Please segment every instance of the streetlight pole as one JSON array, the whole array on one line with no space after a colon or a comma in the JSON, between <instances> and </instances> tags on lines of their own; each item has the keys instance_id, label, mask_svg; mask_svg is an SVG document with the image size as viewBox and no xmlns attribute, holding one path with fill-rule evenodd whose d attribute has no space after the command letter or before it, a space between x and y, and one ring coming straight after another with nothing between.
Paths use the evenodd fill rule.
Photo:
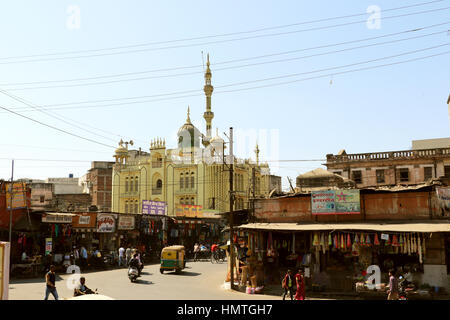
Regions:
<instances>
[{"instance_id":1,"label":"streetlight pole","mask_svg":"<svg viewBox=\"0 0 450 320\"><path fill-rule=\"evenodd\" d=\"M235 263L233 233L234 216L233 211L234 203L233 180L234 170L233 166L234 162L233 151L233 129L234 128L230 127L230 138L229 136L230 144L230 164L229 168L230 172L229 180L230 188L230 196L229 194L230 202L230 210L229 229L230 251L230 287L233 291L235 289L234 284L234 271Z\"/></svg>"}]
</instances>

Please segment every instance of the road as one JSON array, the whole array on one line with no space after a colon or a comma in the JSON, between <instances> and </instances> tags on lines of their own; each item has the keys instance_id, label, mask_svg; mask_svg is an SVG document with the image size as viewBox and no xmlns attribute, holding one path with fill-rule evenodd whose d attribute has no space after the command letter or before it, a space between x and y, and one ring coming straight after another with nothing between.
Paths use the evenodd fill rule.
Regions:
<instances>
[{"instance_id":1,"label":"road","mask_svg":"<svg viewBox=\"0 0 450 320\"><path fill-rule=\"evenodd\" d=\"M145 266L142 275L136 283L131 283L127 276L127 268L106 271L85 273L86 285L92 289L98 288L99 293L119 300L251 300L260 300L281 299L281 296L253 295L227 290L222 287L227 269L226 263L214 264L204 261L198 262L187 262L187 267L180 275L172 272L167 272L160 274L158 264L149 265ZM45 291L45 282L43 277L42 279L12 280L10 284L9 300L43 300ZM67 274L57 275L56 286L60 299L71 298L74 291L67 286L67 281L71 275ZM50 294L50 299L54 299Z\"/></svg>"}]
</instances>

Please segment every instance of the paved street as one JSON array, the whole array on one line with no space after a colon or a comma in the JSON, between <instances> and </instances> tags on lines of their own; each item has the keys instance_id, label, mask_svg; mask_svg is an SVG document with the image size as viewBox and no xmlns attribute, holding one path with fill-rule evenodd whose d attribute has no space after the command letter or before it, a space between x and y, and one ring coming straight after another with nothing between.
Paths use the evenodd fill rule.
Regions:
<instances>
[{"instance_id":1,"label":"paved street","mask_svg":"<svg viewBox=\"0 0 450 320\"><path fill-rule=\"evenodd\" d=\"M125 269L89 273L85 274L86 280L86 285L92 289L98 288L99 293L109 296L115 299L131 300L217 300L222 299L226 300L259 299L263 300L272 299L280 299L281 296L257 295L252 295L226 290L222 288L226 270L226 263L218 264L204 261L200 262L188 262L187 267L181 274L177 275L171 271L160 275L159 264L148 265L144 268L142 276L137 283L131 283L128 278ZM40 300L44 299L45 285L44 277L40 279L13 280L10 286L10 300ZM56 285L60 298L70 298L74 292L65 285L70 275L58 275Z\"/></svg>"}]
</instances>

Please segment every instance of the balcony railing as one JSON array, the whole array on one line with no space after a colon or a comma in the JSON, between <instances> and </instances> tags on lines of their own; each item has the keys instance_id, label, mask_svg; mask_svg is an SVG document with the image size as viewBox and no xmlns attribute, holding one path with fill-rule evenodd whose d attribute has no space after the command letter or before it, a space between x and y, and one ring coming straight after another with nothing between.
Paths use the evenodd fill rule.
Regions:
<instances>
[{"instance_id":1,"label":"balcony railing","mask_svg":"<svg viewBox=\"0 0 450 320\"><path fill-rule=\"evenodd\" d=\"M152 188L152 194L154 195L158 195L162 194L162 188Z\"/></svg>"},{"instance_id":2,"label":"balcony railing","mask_svg":"<svg viewBox=\"0 0 450 320\"><path fill-rule=\"evenodd\" d=\"M327 163L350 162L372 161L383 160L410 159L428 158L439 157L450 157L450 148L438 148L436 149L413 150L399 151L387 152L367 153L353 154L335 155L327 154Z\"/></svg>"},{"instance_id":3,"label":"balcony railing","mask_svg":"<svg viewBox=\"0 0 450 320\"><path fill-rule=\"evenodd\" d=\"M152 164L152 168L162 168L163 164L162 161L153 161Z\"/></svg>"}]
</instances>

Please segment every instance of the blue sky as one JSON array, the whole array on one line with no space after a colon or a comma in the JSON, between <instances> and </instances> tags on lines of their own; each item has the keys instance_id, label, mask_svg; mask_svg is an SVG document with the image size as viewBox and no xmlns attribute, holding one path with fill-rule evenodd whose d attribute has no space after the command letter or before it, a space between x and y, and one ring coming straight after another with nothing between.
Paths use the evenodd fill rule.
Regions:
<instances>
[{"instance_id":1,"label":"blue sky","mask_svg":"<svg viewBox=\"0 0 450 320\"><path fill-rule=\"evenodd\" d=\"M155 95L190 90L199 90L196 96L143 103L104 107L60 109L52 111L79 126L97 127L104 131L94 131L109 139L94 135L90 132L69 125L39 112L22 111L23 115L111 146L107 147L64 134L1 110L0 178L11 179L11 159L53 159L82 160L86 162L15 161L15 178L40 178L84 175L90 166L89 161L113 161L114 148L121 137L135 140L135 147L148 151L150 140L156 137L166 137L169 147L176 147L175 133L186 119L186 108L190 105L192 121L204 132L205 124L202 117L205 107L205 99L203 95L202 52L210 54L215 92L212 97L213 127L225 132L231 125L239 132L256 132L258 141L264 146L264 133L269 135L267 146L260 151L265 160L320 159L343 148L349 153L410 149L412 140L445 137L449 137L449 115L446 103L450 90L450 54L398 65L257 89L225 93L218 93L227 89L237 89L332 73L324 72L221 89L225 85L346 65L450 43L449 24L412 33L358 43L222 65L215 63L384 35L450 21L450 9L391 19L386 17L428 10L450 7L450 1L446 0L421 6L388 12L382 11L427 1L255 1L61 1L15 1L0 3L0 31L2 41L0 59L0 89L38 105L56 105L75 102ZM246 31L352 14L366 15L238 35L134 48L139 49L178 45L182 47L96 57L24 62L39 58L5 59L12 57L107 48ZM10 85L16 83L63 80L187 66L199 66L195 68L143 74L107 80L191 73L195 74L85 86L19 90L31 85ZM324 52L439 32L436 35L400 42L296 60L216 71L223 67L319 54ZM321 162L281 162L275 174L292 177L320 166ZM336 70L336 72L389 63L450 51L449 45L422 52ZM353 21L362 21L351 25L265 37L211 44L192 45L206 42L335 25ZM381 9L380 29L368 28L366 21L370 15L365 12L373 4ZM12 109L25 107L19 102L0 93L0 106ZM71 29L67 24L73 13L68 11L72 5L80 10L79 28ZM241 157L253 157L254 141L238 148ZM98 82L98 80L73 82L69 84ZM274 143L270 138L270 132L276 132ZM71 55L55 55L46 57L67 57Z\"/></svg>"}]
</instances>

